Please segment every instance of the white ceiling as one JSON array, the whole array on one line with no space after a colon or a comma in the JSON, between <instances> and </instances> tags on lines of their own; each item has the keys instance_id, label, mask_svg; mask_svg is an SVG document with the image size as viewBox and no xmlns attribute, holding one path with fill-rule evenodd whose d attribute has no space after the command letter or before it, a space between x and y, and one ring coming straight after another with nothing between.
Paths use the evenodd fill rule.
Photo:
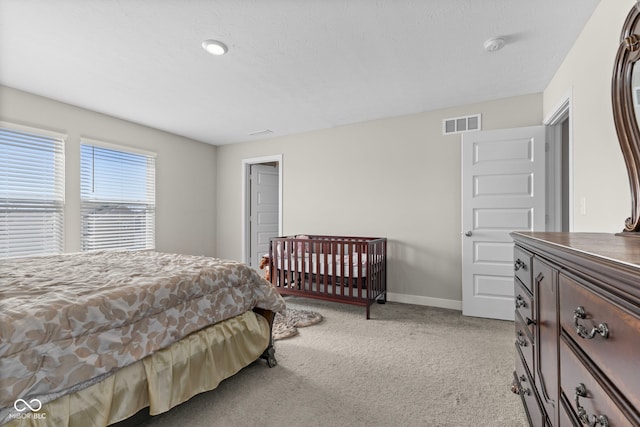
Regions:
<instances>
[{"instance_id":1,"label":"white ceiling","mask_svg":"<svg viewBox=\"0 0 640 427\"><path fill-rule=\"evenodd\" d=\"M216 145L264 138L543 91L599 2L596 0L181 0L0 0L0 80L1 84ZM218 39L229 45L229 52L220 58L210 55L200 47L203 39ZM507 41L504 49L490 54L483 49L485 39L501 36ZM250 136L250 132L271 129L270 135Z\"/></svg>"}]
</instances>

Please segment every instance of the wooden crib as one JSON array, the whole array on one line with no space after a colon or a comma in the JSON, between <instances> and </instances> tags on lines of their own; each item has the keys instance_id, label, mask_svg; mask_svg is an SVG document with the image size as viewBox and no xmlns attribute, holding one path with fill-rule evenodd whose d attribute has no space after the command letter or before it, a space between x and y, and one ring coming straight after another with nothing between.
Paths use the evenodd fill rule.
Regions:
<instances>
[{"instance_id":1,"label":"wooden crib","mask_svg":"<svg viewBox=\"0 0 640 427\"><path fill-rule=\"evenodd\" d=\"M366 307L366 319L370 318L370 307L373 302L386 303L386 275L386 238L310 235L297 235L289 237L279 237L270 239L269 264L269 279L282 295L294 295L362 306Z\"/></svg>"}]
</instances>

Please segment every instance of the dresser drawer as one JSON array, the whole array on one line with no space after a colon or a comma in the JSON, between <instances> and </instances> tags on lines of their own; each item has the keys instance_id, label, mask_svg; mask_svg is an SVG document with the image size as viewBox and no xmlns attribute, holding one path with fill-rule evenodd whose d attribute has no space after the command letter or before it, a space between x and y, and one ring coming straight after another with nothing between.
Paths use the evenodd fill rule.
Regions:
<instances>
[{"instance_id":1,"label":"dresser drawer","mask_svg":"<svg viewBox=\"0 0 640 427\"><path fill-rule=\"evenodd\" d=\"M533 358L534 353L533 340L528 329L520 317L516 312L515 318L516 346L519 348L530 374L534 374ZM533 375L531 375L532 379Z\"/></svg>"},{"instance_id":2,"label":"dresser drawer","mask_svg":"<svg viewBox=\"0 0 640 427\"><path fill-rule=\"evenodd\" d=\"M601 416L605 416L609 427L625 427L637 425L626 417L584 365L582 361L564 340L560 341L560 378L561 390L564 395L565 402L570 403L572 412L579 417L583 410L584 416L591 420L595 417L599 420ZM604 425L601 420L596 426ZM586 421L585 425L590 425Z\"/></svg>"},{"instance_id":3,"label":"dresser drawer","mask_svg":"<svg viewBox=\"0 0 640 427\"><path fill-rule=\"evenodd\" d=\"M524 405L532 427L542 427L546 425L546 417L539 403L535 388L521 358L517 355L520 353L516 351L515 373L517 378L519 393Z\"/></svg>"},{"instance_id":4,"label":"dresser drawer","mask_svg":"<svg viewBox=\"0 0 640 427\"><path fill-rule=\"evenodd\" d=\"M532 263L533 255L529 252L520 247L516 246L514 248L514 271L515 275L529 291L531 293L533 293L532 280L532 271L531 267Z\"/></svg>"},{"instance_id":5,"label":"dresser drawer","mask_svg":"<svg viewBox=\"0 0 640 427\"><path fill-rule=\"evenodd\" d=\"M533 334L533 322L531 321L533 318L533 296L524 286L519 279L515 278L514 281L514 294L515 310L517 312L527 325L531 334Z\"/></svg>"},{"instance_id":6,"label":"dresser drawer","mask_svg":"<svg viewBox=\"0 0 640 427\"><path fill-rule=\"evenodd\" d=\"M561 273L559 282L560 294L560 302L559 306L561 326L567 335L571 337L584 352L615 385L634 407L640 408L640 319L617 306L583 286L578 280ZM606 338L596 331L592 338L588 338L595 327L603 331L605 325L608 332ZM583 309L585 315L575 314L579 306ZM576 332L578 328L582 329L581 333Z\"/></svg>"}]
</instances>

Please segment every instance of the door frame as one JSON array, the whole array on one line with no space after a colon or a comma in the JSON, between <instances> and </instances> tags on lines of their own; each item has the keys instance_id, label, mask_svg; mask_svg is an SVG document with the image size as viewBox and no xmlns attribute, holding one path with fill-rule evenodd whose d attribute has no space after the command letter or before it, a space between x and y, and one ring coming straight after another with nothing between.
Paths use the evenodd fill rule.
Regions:
<instances>
[{"instance_id":1,"label":"door frame","mask_svg":"<svg viewBox=\"0 0 640 427\"><path fill-rule=\"evenodd\" d=\"M241 215L242 224L241 229L241 242L242 262L246 264L250 257L251 238L250 231L250 200L251 196L250 191L250 173L251 165L265 163L278 162L278 235L282 235L283 221L283 214L282 210L283 202L282 192L283 184L282 176L283 172L283 154L272 155L242 159L242 194L241 198L242 202Z\"/></svg>"},{"instance_id":2,"label":"door frame","mask_svg":"<svg viewBox=\"0 0 640 427\"><path fill-rule=\"evenodd\" d=\"M562 222L562 180L563 166L567 164L568 188L568 219L569 231L573 231L574 227L574 172L573 128L572 105L572 90L570 89L560 100L554 109L544 118L543 122L548 128L548 141L550 148L547 154L547 213L550 219L547 231L560 231ZM569 123L567 140L568 148L568 159L562 159L562 123L568 119Z\"/></svg>"}]
</instances>

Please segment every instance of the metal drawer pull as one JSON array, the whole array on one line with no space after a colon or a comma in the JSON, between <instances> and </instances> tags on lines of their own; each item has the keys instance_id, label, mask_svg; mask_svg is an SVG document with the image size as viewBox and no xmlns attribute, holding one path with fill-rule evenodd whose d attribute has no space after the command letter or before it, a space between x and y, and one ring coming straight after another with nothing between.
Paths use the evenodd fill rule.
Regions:
<instances>
[{"instance_id":1,"label":"metal drawer pull","mask_svg":"<svg viewBox=\"0 0 640 427\"><path fill-rule=\"evenodd\" d=\"M529 388L525 388L521 383L519 387L514 384L513 384L511 389L514 394L525 395L530 396L531 394L531 389Z\"/></svg>"},{"instance_id":2,"label":"metal drawer pull","mask_svg":"<svg viewBox=\"0 0 640 427\"><path fill-rule=\"evenodd\" d=\"M517 271L521 269L526 267L526 265L522 260L518 259L514 262L514 270Z\"/></svg>"},{"instance_id":3,"label":"metal drawer pull","mask_svg":"<svg viewBox=\"0 0 640 427\"><path fill-rule=\"evenodd\" d=\"M517 308L526 307L526 303L522 295L518 295L515 299L515 307Z\"/></svg>"},{"instance_id":4,"label":"metal drawer pull","mask_svg":"<svg viewBox=\"0 0 640 427\"><path fill-rule=\"evenodd\" d=\"M592 328L590 332L584 326L579 324L579 319L586 319L586 313L584 307L578 306L574 311L574 324L576 328L576 333L581 337L585 339L593 339L597 333L601 335L604 339L608 338L609 331L608 327L606 323L601 323L596 327Z\"/></svg>"},{"instance_id":5,"label":"metal drawer pull","mask_svg":"<svg viewBox=\"0 0 640 427\"><path fill-rule=\"evenodd\" d=\"M513 381L511 386L511 390L514 394L525 395L531 395L531 389L527 388L525 388L521 383L526 382L526 378L524 374L519 376L518 378L518 382L514 381Z\"/></svg>"},{"instance_id":6,"label":"metal drawer pull","mask_svg":"<svg viewBox=\"0 0 640 427\"><path fill-rule=\"evenodd\" d=\"M609 427L608 418L604 415L592 415L590 418L585 409L580 405L579 400L580 397L587 397L587 390L584 384L580 383L575 390L576 397L575 401L578 412L578 416L581 422L591 427L596 427L594 426L600 425L603 427Z\"/></svg>"},{"instance_id":7,"label":"metal drawer pull","mask_svg":"<svg viewBox=\"0 0 640 427\"><path fill-rule=\"evenodd\" d=\"M517 336L517 344L522 347L526 347L527 346L527 342L523 335L524 334L520 331L518 331Z\"/></svg>"},{"instance_id":8,"label":"metal drawer pull","mask_svg":"<svg viewBox=\"0 0 640 427\"><path fill-rule=\"evenodd\" d=\"M530 396L531 394L531 389L527 388L520 387L519 394Z\"/></svg>"},{"instance_id":9,"label":"metal drawer pull","mask_svg":"<svg viewBox=\"0 0 640 427\"><path fill-rule=\"evenodd\" d=\"M531 390L527 388L523 388L522 386L517 386L516 384L512 384L511 389L511 390L514 394L525 395L531 395Z\"/></svg>"}]
</instances>

